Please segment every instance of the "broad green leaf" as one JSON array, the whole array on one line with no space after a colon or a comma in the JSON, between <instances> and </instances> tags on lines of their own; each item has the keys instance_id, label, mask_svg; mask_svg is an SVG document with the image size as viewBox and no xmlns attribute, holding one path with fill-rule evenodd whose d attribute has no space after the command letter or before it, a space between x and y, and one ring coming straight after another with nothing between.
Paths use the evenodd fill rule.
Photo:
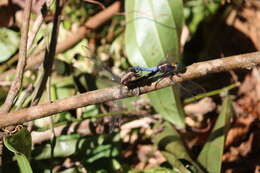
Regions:
<instances>
[{"instance_id":1,"label":"broad green leaf","mask_svg":"<svg viewBox=\"0 0 260 173\"><path fill-rule=\"evenodd\" d=\"M31 155L31 149L32 143L31 136L29 132L26 128L23 128L14 134L6 136L4 136L4 144L7 148L9 150L14 153L20 169L21 173L31 173L32 171L30 164L29 159Z\"/></svg>"},{"instance_id":2,"label":"broad green leaf","mask_svg":"<svg viewBox=\"0 0 260 173\"><path fill-rule=\"evenodd\" d=\"M196 163L189 155L178 133L173 127L171 124L167 123L160 125L157 123L158 124L154 127L157 128L164 127L163 131L159 133L153 138L153 142L157 145L159 149L165 157L168 162L176 169L181 171L182 172L203 172ZM189 164L185 164L185 165L180 161L184 160Z\"/></svg>"},{"instance_id":3,"label":"broad green leaf","mask_svg":"<svg viewBox=\"0 0 260 173\"><path fill-rule=\"evenodd\" d=\"M1 63L7 60L17 51L19 47L19 43L20 37L18 33L9 29L5 28L0 28L0 62Z\"/></svg>"},{"instance_id":4,"label":"broad green leaf","mask_svg":"<svg viewBox=\"0 0 260 173\"><path fill-rule=\"evenodd\" d=\"M199 155L198 160L200 163L208 172L213 173L220 173L221 171L222 157L224 149L225 137L225 135L229 127L230 117L231 119L232 113L232 101L229 95L225 97L222 107L221 112L212 131L209 136L207 142Z\"/></svg>"},{"instance_id":5,"label":"broad green leaf","mask_svg":"<svg viewBox=\"0 0 260 173\"><path fill-rule=\"evenodd\" d=\"M57 140L55 145L54 152L54 157L66 157L71 155L75 153L77 149L77 145L82 145L83 140L79 141L77 140L79 139L68 139L66 140ZM49 144L47 144L42 148L38 150L42 151L34 157L36 160L47 159L51 158L51 147L53 147ZM37 153L38 148L35 150Z\"/></svg>"},{"instance_id":6,"label":"broad green leaf","mask_svg":"<svg viewBox=\"0 0 260 173\"><path fill-rule=\"evenodd\" d=\"M104 136L99 136L85 137L83 138L79 135L65 135L57 138L56 144L54 150L54 157L66 157L75 154L80 154L84 155L84 160L85 158L86 162L91 163L99 159L106 158L111 158L118 155L119 154L119 150L111 144L111 139L108 140L110 140L108 144L104 144L104 142L101 138ZM43 159L47 159L51 157L51 146L48 144L43 147L39 147L35 152L37 156L35 156L35 159L39 160ZM36 153L39 152L40 150L40 153Z\"/></svg>"},{"instance_id":7,"label":"broad green leaf","mask_svg":"<svg viewBox=\"0 0 260 173\"><path fill-rule=\"evenodd\" d=\"M148 94L150 100L153 106L160 114L165 119L170 122L174 124L178 127L180 128L184 127L184 113L183 113L179 98L174 93L172 90L172 88L168 87L170 88L166 88L155 91Z\"/></svg>"},{"instance_id":8,"label":"broad green leaf","mask_svg":"<svg viewBox=\"0 0 260 173\"><path fill-rule=\"evenodd\" d=\"M125 37L126 49L130 63L134 66L150 67L155 66L164 61L175 61L180 62L180 36L183 24L183 13L182 0L144 0L140 1L136 0L126 0L126 14L127 24ZM168 88L148 94L152 104L159 113L166 119L180 128L184 128L184 116L177 92L178 92L178 89L174 87L174 91L170 88Z\"/></svg>"}]
</instances>

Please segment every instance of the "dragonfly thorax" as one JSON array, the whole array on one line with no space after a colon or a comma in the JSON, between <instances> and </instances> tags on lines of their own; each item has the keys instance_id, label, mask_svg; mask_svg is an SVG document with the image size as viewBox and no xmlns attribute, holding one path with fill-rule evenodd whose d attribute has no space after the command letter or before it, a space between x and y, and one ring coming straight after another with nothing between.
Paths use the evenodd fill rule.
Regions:
<instances>
[{"instance_id":1,"label":"dragonfly thorax","mask_svg":"<svg viewBox=\"0 0 260 173\"><path fill-rule=\"evenodd\" d=\"M158 68L161 73L165 73L172 72L176 71L176 64L166 63L159 65Z\"/></svg>"}]
</instances>

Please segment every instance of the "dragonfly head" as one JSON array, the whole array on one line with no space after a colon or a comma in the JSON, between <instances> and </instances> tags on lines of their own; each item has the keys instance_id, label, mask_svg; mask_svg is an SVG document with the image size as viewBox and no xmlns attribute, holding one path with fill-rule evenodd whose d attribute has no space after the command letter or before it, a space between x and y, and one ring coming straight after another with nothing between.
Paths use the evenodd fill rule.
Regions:
<instances>
[{"instance_id":1,"label":"dragonfly head","mask_svg":"<svg viewBox=\"0 0 260 173\"><path fill-rule=\"evenodd\" d=\"M183 73L187 70L186 69L183 65L179 63L175 63L175 69L176 67L175 71L176 69L176 73Z\"/></svg>"}]
</instances>

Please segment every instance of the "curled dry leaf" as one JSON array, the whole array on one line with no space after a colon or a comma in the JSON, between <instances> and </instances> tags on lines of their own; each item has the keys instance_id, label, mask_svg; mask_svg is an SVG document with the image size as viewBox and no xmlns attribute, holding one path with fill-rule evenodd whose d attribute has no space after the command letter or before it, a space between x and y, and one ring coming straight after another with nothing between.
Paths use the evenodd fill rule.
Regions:
<instances>
[{"instance_id":1,"label":"curled dry leaf","mask_svg":"<svg viewBox=\"0 0 260 173\"><path fill-rule=\"evenodd\" d=\"M198 102L196 103L186 105L184 108L186 114L194 116L203 115L207 114L207 113L212 111L216 108L216 104L213 102L212 98L208 97L207 97L205 98L204 98Z\"/></svg>"},{"instance_id":2,"label":"curled dry leaf","mask_svg":"<svg viewBox=\"0 0 260 173\"><path fill-rule=\"evenodd\" d=\"M214 102L210 97L205 97L207 98L204 98L198 102L197 103L189 104L184 107L184 109L185 113L189 116L185 119L185 121L190 127L201 127L201 124L204 119L205 121L205 119L204 115L212 111L216 108L216 104Z\"/></svg>"},{"instance_id":3,"label":"curled dry leaf","mask_svg":"<svg viewBox=\"0 0 260 173\"><path fill-rule=\"evenodd\" d=\"M232 127L229 131L227 135L226 142L225 146L229 146L236 143L240 142L249 132L250 128L255 121L260 118L260 108L259 110L260 104L260 74L258 69L254 68L251 74L246 76L246 77L239 90L239 93L241 96L234 105L234 109L237 115L241 115L239 117L235 119Z\"/></svg>"},{"instance_id":4,"label":"curled dry leaf","mask_svg":"<svg viewBox=\"0 0 260 173\"><path fill-rule=\"evenodd\" d=\"M256 119L254 116L240 116L239 118L235 119L235 121L232 126L232 127L228 132L226 139L225 146L227 147L231 145L242 141L249 131L252 124Z\"/></svg>"},{"instance_id":5,"label":"curled dry leaf","mask_svg":"<svg viewBox=\"0 0 260 173\"><path fill-rule=\"evenodd\" d=\"M251 74L247 76L243 84L242 84L239 92L241 96L241 98L237 100L236 105L237 103L237 109L242 109L245 114L250 114L256 116L259 120L260 116L260 108L259 110L260 104L260 75L259 68L254 68Z\"/></svg>"},{"instance_id":6,"label":"curled dry leaf","mask_svg":"<svg viewBox=\"0 0 260 173\"><path fill-rule=\"evenodd\" d=\"M244 142L243 142L238 146L234 146L230 147L229 152L226 152L223 156L222 158L224 162L230 162L238 160L240 160L240 157L244 157L250 153L252 149L252 145L254 138L254 134L251 134L248 140Z\"/></svg>"},{"instance_id":7,"label":"curled dry leaf","mask_svg":"<svg viewBox=\"0 0 260 173\"><path fill-rule=\"evenodd\" d=\"M130 136L129 133L130 133L132 129L137 128L146 128L150 127L150 124L155 122L155 120L149 117L145 117L143 118L129 122L121 126L120 136L122 137L124 142L132 141L133 143L132 139L133 141L133 136Z\"/></svg>"},{"instance_id":8,"label":"curled dry leaf","mask_svg":"<svg viewBox=\"0 0 260 173\"><path fill-rule=\"evenodd\" d=\"M228 132L225 144L225 153L223 156L223 168L233 173L242 172L259 172L256 165L259 165L259 158L257 155L259 148L259 135L260 101L260 75L259 68L254 68L251 74L247 75L239 90L239 98L233 105L234 109L236 113L237 117L235 117L231 128ZM241 167L242 162L244 166Z\"/></svg>"},{"instance_id":9,"label":"curled dry leaf","mask_svg":"<svg viewBox=\"0 0 260 173\"><path fill-rule=\"evenodd\" d=\"M253 0L248 0L243 4L245 5L244 8L240 8L237 15L240 18L238 18L234 21L233 26L234 27L245 34L251 39L259 51L260 47L260 34L259 30L260 24L259 22L260 18L260 10L259 1Z\"/></svg>"},{"instance_id":10,"label":"curled dry leaf","mask_svg":"<svg viewBox=\"0 0 260 173\"><path fill-rule=\"evenodd\" d=\"M147 169L159 166L159 165L165 161L165 159L162 154L151 145L139 145L138 148L137 155L140 162L135 166L135 168L140 170Z\"/></svg>"}]
</instances>

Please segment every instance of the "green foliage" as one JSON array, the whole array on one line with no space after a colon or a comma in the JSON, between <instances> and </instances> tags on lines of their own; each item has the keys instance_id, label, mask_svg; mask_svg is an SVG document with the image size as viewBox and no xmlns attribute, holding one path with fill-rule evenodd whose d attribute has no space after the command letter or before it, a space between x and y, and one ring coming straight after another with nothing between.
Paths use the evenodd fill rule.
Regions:
<instances>
[{"instance_id":1,"label":"green foliage","mask_svg":"<svg viewBox=\"0 0 260 173\"><path fill-rule=\"evenodd\" d=\"M185 16L186 23L192 34L196 32L201 22L207 20L212 15L216 13L220 6L220 1L188 0L183 5L182 0L126 0L126 33L123 32L124 16L114 17L111 22L88 36L69 50L56 56L51 82L51 100L63 99L79 93L112 86L116 83L99 65L103 64L108 65L109 69L120 77L129 66L128 62L125 56L125 48L131 65L151 67L157 65L164 60L181 62L180 47L180 38ZM155 109L168 122L157 121L154 130L163 127L162 131L150 136L143 133L143 129L133 128L127 135L121 136L117 133L99 135L95 133L96 127L91 125L87 130L92 136L83 136L74 133L70 134L65 127L61 136L57 137L54 145L50 145L48 141L36 145L32 152L32 168L37 172L46 172L58 165L64 165L65 158L69 160L74 164L71 168L60 171L65 173L86 171L90 172L127 172L154 173L165 172L200 173L206 171L219 173L221 169L221 157L223 153L225 134L231 113L231 101L229 97L225 98L221 112L207 142L198 157L198 163L190 156L179 133L173 126L174 125L180 129L185 127L184 118L178 87L159 90L148 94L151 103ZM154 113L150 105L145 99L138 96L100 105L93 105L82 108L75 111L63 112L53 116L53 123L48 117L33 121L33 129L41 131L49 129L52 125L56 126L79 122L75 128L76 130L84 119L89 119L91 123L104 127L98 120L102 116L110 116L127 112L133 114L140 111L140 115ZM70 29L74 28L75 24L79 25L101 9L97 5L78 0L73 0L65 3L62 18L63 25L60 26L59 35L59 44L67 38ZM23 129L17 133L4 138L5 146L14 154L22 172L32 172L29 160L31 153L31 139L28 131ZM139 171L132 168L137 162L137 148L139 144L152 142L161 152L167 161L155 168ZM17 51L19 43L19 34L7 29L0 29L0 63L6 61ZM40 47L49 42L51 23L42 25L34 44L38 44L43 37ZM24 87L36 80L37 73L32 70L24 76L30 82L24 82ZM23 88L15 105L23 104L21 97L27 93ZM135 137L138 139L132 143L124 143L122 138ZM131 104L137 100L145 102L141 110L137 109L137 104ZM41 99L41 103L49 102L49 95L45 92ZM1 86L0 101L8 92ZM23 105L24 108L29 105L31 97L29 95ZM131 158L125 157L125 152L132 152ZM129 121L137 117L123 117ZM91 44L95 44L93 50L91 48Z\"/></svg>"},{"instance_id":2,"label":"green foliage","mask_svg":"<svg viewBox=\"0 0 260 173\"><path fill-rule=\"evenodd\" d=\"M96 6L90 3L85 2L80 0L72 0L67 2L66 6L64 6L63 13L65 20L63 20L63 27L69 30L71 29L72 25L73 24L77 23L77 25L79 25L83 23L87 18L95 12Z\"/></svg>"},{"instance_id":3,"label":"green foliage","mask_svg":"<svg viewBox=\"0 0 260 173\"><path fill-rule=\"evenodd\" d=\"M220 114L212 131L209 136L208 140L204 146L199 156L198 157L198 161L200 165L204 167L207 172L217 173L221 172L222 157L224 149L225 140L225 136L228 129L229 129L230 119L232 116L232 100L230 96L226 96L224 100ZM158 124L154 127L159 129L159 125L164 126L164 130L155 136L153 140L163 154L167 161L171 164L173 168L178 170L180 172L204 172L196 162L191 158L186 150L178 133L170 124L166 123L162 125Z\"/></svg>"},{"instance_id":4,"label":"green foliage","mask_svg":"<svg viewBox=\"0 0 260 173\"><path fill-rule=\"evenodd\" d=\"M87 170L91 172L95 172L107 170L113 171L117 170L121 168L121 162L119 157L121 150L121 145L118 137L111 134L112 135L100 135L85 137L78 135L71 135L61 136L57 138L56 144L54 150L54 160L63 157L71 157L81 162ZM35 149L33 153L34 158L40 162L40 160L51 159L51 147L48 143Z\"/></svg>"},{"instance_id":5,"label":"green foliage","mask_svg":"<svg viewBox=\"0 0 260 173\"><path fill-rule=\"evenodd\" d=\"M189 29L192 34L196 32L197 29L199 24L208 17L211 16L216 13L220 6L221 1L213 1L195 0L188 0L185 4L185 10L184 8L185 17L187 22L185 23L188 25Z\"/></svg>"},{"instance_id":6,"label":"green foliage","mask_svg":"<svg viewBox=\"0 0 260 173\"><path fill-rule=\"evenodd\" d=\"M15 157L18 163L21 173L32 173L32 171L29 160L31 155L31 147L32 145L31 136L29 132L26 128L22 128L22 129L15 133L7 136L4 136L4 144L6 148L15 154Z\"/></svg>"},{"instance_id":7,"label":"green foliage","mask_svg":"<svg viewBox=\"0 0 260 173\"><path fill-rule=\"evenodd\" d=\"M19 33L16 32L12 30L5 28L0 28L0 62L1 63L7 60L12 57L13 54L18 50L19 46L20 37Z\"/></svg>"},{"instance_id":8,"label":"green foliage","mask_svg":"<svg viewBox=\"0 0 260 173\"><path fill-rule=\"evenodd\" d=\"M161 126L165 127L164 128L163 131L159 133L153 138L153 142L157 145L158 149L163 152L163 154L168 162L170 163L173 168L178 170L181 172L202 172L199 167L193 160L189 155L184 145L180 136L176 130L168 123L160 124L159 123L155 126L155 130Z\"/></svg>"},{"instance_id":9,"label":"green foliage","mask_svg":"<svg viewBox=\"0 0 260 173\"><path fill-rule=\"evenodd\" d=\"M169 0L165 1L147 0L142 1L132 0L128 0L126 3L126 14L127 24L125 37L126 49L130 63L134 66L150 67L158 65L161 62L166 60L171 61L176 61L180 62L180 36L183 24L183 11L182 0ZM178 89L174 87L174 92L170 87L159 91L153 92L148 94L152 104L157 111L166 119L180 128L184 128L184 116L178 95Z\"/></svg>"},{"instance_id":10,"label":"green foliage","mask_svg":"<svg viewBox=\"0 0 260 173\"><path fill-rule=\"evenodd\" d=\"M230 119L232 116L232 100L230 96L226 96L223 103L221 110L221 112L213 129L209 136L207 143L206 143L201 152L198 158L198 160L200 163L208 172L217 173L221 172L222 158L223 152L224 150L225 138L227 130L229 129Z\"/></svg>"}]
</instances>

